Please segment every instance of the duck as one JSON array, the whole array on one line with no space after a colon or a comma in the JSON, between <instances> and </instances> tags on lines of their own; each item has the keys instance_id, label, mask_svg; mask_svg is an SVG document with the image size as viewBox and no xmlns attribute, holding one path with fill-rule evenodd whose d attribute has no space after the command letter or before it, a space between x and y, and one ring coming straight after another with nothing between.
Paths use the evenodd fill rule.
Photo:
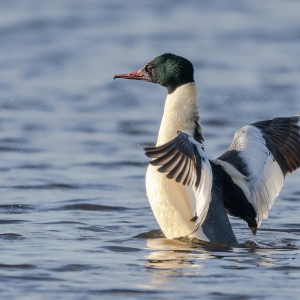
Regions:
<instances>
[{"instance_id":1,"label":"duck","mask_svg":"<svg viewBox=\"0 0 300 300\"><path fill-rule=\"evenodd\" d=\"M213 158L206 154L203 133L200 122L197 87L194 78L194 68L192 63L186 58L170 53L165 53L153 59L141 68L134 72L114 75L114 79L140 80L161 85L167 89L167 96L165 101L164 110L155 146L145 147L145 154L151 159L146 172L146 193L153 213L162 231L167 239L172 239L182 237L195 238L208 242L227 244L239 244L232 228L228 215L243 219L246 223L254 236L257 231L263 220L267 219L270 210L275 200L283 187L285 177L300 167L300 116L278 117L268 120L258 121L245 126L237 131L229 148L217 158Z\"/></svg>"}]
</instances>

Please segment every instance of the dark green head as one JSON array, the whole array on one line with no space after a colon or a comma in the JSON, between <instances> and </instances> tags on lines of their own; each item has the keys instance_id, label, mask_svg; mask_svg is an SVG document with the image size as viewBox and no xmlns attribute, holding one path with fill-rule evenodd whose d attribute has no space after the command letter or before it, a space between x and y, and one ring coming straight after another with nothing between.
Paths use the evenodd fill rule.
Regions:
<instances>
[{"instance_id":1,"label":"dark green head","mask_svg":"<svg viewBox=\"0 0 300 300\"><path fill-rule=\"evenodd\" d=\"M182 57L170 53L166 53L157 57L148 63L142 68L135 72L130 73L126 74L118 74L113 78L122 78L129 79L142 80L150 82L157 83L167 88L169 94L175 91L177 87L187 83L194 82L193 75L194 71L192 63L188 60Z\"/></svg>"}]
</instances>

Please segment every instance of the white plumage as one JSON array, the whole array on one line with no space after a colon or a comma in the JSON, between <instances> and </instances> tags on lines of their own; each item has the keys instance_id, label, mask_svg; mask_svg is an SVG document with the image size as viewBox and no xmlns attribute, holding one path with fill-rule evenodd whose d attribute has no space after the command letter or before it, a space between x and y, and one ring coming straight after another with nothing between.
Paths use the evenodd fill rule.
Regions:
<instances>
[{"instance_id":1,"label":"white plumage","mask_svg":"<svg viewBox=\"0 0 300 300\"><path fill-rule=\"evenodd\" d=\"M235 133L234 139L228 151L234 150L239 151L240 155L244 162L245 168L250 175L246 176L240 173L235 167L228 163L219 160L219 164L223 165L225 170L230 174L235 184L239 186L244 193L248 200L256 210L258 227L260 226L262 219L268 218L268 212L271 208L283 185L284 181L283 173L271 152L266 145L266 140L263 138L261 130L252 125L246 125Z\"/></svg>"}]
</instances>

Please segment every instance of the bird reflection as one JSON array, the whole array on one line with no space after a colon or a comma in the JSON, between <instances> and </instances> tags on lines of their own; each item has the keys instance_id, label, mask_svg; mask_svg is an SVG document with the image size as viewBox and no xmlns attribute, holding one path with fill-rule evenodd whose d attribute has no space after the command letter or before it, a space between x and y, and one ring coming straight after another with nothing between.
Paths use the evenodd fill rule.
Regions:
<instances>
[{"instance_id":1,"label":"bird reflection","mask_svg":"<svg viewBox=\"0 0 300 300\"><path fill-rule=\"evenodd\" d=\"M145 258L147 268L165 270L166 274L174 276L189 273L189 276L196 275L201 273L201 269L206 268L209 264L209 260L214 259L222 259L222 268L243 268L252 266L269 267L273 266L276 259L271 256L280 253L281 249L276 249L262 248L257 244L246 243L239 246L229 247L226 245L208 243L204 245L197 245L177 240L171 240L163 238L156 239L147 239L147 246L149 249L153 249Z\"/></svg>"},{"instance_id":2,"label":"bird reflection","mask_svg":"<svg viewBox=\"0 0 300 300\"><path fill-rule=\"evenodd\" d=\"M200 268L203 266L195 261L199 260L214 258L211 253L197 249L197 252L195 252L195 246L176 240L171 240L162 238L160 239L147 239L147 244L148 248L155 250L149 253L145 258L147 262L146 265L147 268L168 270L169 274L174 276L178 270L190 268Z\"/></svg>"},{"instance_id":3,"label":"bird reflection","mask_svg":"<svg viewBox=\"0 0 300 300\"><path fill-rule=\"evenodd\" d=\"M164 238L147 238L146 241L148 252L144 257L144 263L145 271L148 275L147 280L144 284L138 284L136 287L151 290L159 290L164 291L168 289L173 289L175 284L180 289L185 289L188 282L202 283L206 283L206 278L215 278L215 280L234 280L242 275L238 271L242 269L248 269L250 273L258 267L262 269L278 267L284 257L282 248L272 248L264 246L251 242L233 246L209 243L204 244L200 242L197 244L180 240L172 240ZM299 251L293 248L288 251Z\"/></svg>"}]
</instances>

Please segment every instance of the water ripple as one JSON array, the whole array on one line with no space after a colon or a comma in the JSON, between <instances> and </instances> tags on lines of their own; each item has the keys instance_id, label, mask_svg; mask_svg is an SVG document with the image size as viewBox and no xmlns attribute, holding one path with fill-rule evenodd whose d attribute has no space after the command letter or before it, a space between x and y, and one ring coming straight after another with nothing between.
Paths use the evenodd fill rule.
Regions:
<instances>
[{"instance_id":1,"label":"water ripple","mask_svg":"<svg viewBox=\"0 0 300 300\"><path fill-rule=\"evenodd\" d=\"M79 204L75 204L65 205L58 208L55 210L79 210L98 211L124 211L129 209L130 208L115 206L99 205L95 204L83 203L77 203Z\"/></svg>"}]
</instances>

